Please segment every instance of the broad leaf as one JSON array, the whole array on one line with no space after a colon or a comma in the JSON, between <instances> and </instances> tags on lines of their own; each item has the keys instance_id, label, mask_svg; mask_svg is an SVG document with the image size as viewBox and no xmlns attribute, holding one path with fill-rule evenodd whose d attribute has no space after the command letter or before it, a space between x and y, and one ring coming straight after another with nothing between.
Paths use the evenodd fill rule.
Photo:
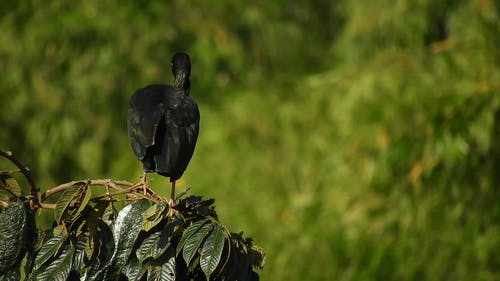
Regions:
<instances>
[{"instance_id":1,"label":"broad leaf","mask_svg":"<svg viewBox=\"0 0 500 281\"><path fill-rule=\"evenodd\" d=\"M60 223L64 214L66 213L69 207L71 202L80 195L81 190L85 185L85 183L81 182L77 182L79 183L76 183L71 187L65 190L59 198L57 202L56 207L54 211L55 219L57 223Z\"/></svg>"},{"instance_id":2,"label":"broad leaf","mask_svg":"<svg viewBox=\"0 0 500 281\"><path fill-rule=\"evenodd\" d=\"M219 227L215 227L207 238L201 250L200 257L200 266L205 275L208 280L217 267L220 261L221 256L224 246L225 239L224 238L224 234Z\"/></svg>"},{"instance_id":3,"label":"broad leaf","mask_svg":"<svg viewBox=\"0 0 500 281\"><path fill-rule=\"evenodd\" d=\"M142 230L146 231L150 230L161 222L163 218L165 218L168 211L168 204L165 202L159 202L146 210L143 215L143 219Z\"/></svg>"},{"instance_id":4,"label":"broad leaf","mask_svg":"<svg viewBox=\"0 0 500 281\"><path fill-rule=\"evenodd\" d=\"M114 251L114 245L113 234L110 228L107 224L102 221L98 221L98 228L95 229L97 234L94 241L91 245L87 245L87 247L93 247L92 252L90 267L87 268L85 273L81 279L89 281L94 280L104 280L107 275L108 269L111 265L110 261L113 255Z\"/></svg>"},{"instance_id":5,"label":"broad leaf","mask_svg":"<svg viewBox=\"0 0 500 281\"><path fill-rule=\"evenodd\" d=\"M6 199L10 198L15 197L17 198L22 196L22 190L16 179L9 175L0 175L0 194L6 194Z\"/></svg>"},{"instance_id":6,"label":"broad leaf","mask_svg":"<svg viewBox=\"0 0 500 281\"><path fill-rule=\"evenodd\" d=\"M164 264L151 266L148 268L150 268L148 272L147 281L174 281L176 276L175 271L175 257L173 256L163 263Z\"/></svg>"},{"instance_id":7,"label":"broad leaf","mask_svg":"<svg viewBox=\"0 0 500 281\"><path fill-rule=\"evenodd\" d=\"M213 225L209 223L208 223L206 224L205 224L194 233L187 239L183 248L183 257L187 265L189 266L190 262L197 252L204 239L209 232L213 227Z\"/></svg>"},{"instance_id":8,"label":"broad leaf","mask_svg":"<svg viewBox=\"0 0 500 281\"><path fill-rule=\"evenodd\" d=\"M87 242L87 246L85 249L85 253L88 259L91 259L94 255L94 250L97 248L95 244L98 244L99 236L98 230L99 225L106 224L99 218L105 211L109 203L108 202L100 201L95 204L90 214L86 219L86 223L87 229L89 233L89 239ZM107 230L109 231L109 227L110 226L106 225Z\"/></svg>"},{"instance_id":9,"label":"broad leaf","mask_svg":"<svg viewBox=\"0 0 500 281\"><path fill-rule=\"evenodd\" d=\"M82 191L84 193L80 195L80 204L78 209L75 215L78 216L85 208L89 202L90 201L92 194L91 189L90 187L89 189L87 185Z\"/></svg>"},{"instance_id":10,"label":"broad leaf","mask_svg":"<svg viewBox=\"0 0 500 281\"><path fill-rule=\"evenodd\" d=\"M66 248L59 256L58 258L51 263L48 267L39 269L39 271L35 273L35 275L32 279L36 281L66 281L72 269L73 257L75 249L69 243Z\"/></svg>"},{"instance_id":11,"label":"broad leaf","mask_svg":"<svg viewBox=\"0 0 500 281\"><path fill-rule=\"evenodd\" d=\"M219 262L220 268L221 271L225 269L228 264L229 263L232 252L231 242L231 238L228 230L222 226L220 226L220 228L223 233L225 242L221 257L222 259L223 256L224 260Z\"/></svg>"},{"instance_id":12,"label":"broad leaf","mask_svg":"<svg viewBox=\"0 0 500 281\"><path fill-rule=\"evenodd\" d=\"M0 281L17 281L21 280L20 269L17 267L12 267L14 268L10 268L8 271L0 273Z\"/></svg>"},{"instance_id":13,"label":"broad leaf","mask_svg":"<svg viewBox=\"0 0 500 281\"><path fill-rule=\"evenodd\" d=\"M23 236L27 227L27 210L22 202L13 200L7 208L0 208L0 273L8 270L13 267L17 267L25 252L24 250L25 246L23 240Z\"/></svg>"},{"instance_id":14,"label":"broad leaf","mask_svg":"<svg viewBox=\"0 0 500 281\"><path fill-rule=\"evenodd\" d=\"M158 259L162 254L166 251L170 244L170 239L174 228L176 224L174 223L170 223L165 226L161 231L156 232L152 234L148 237L144 239L140 247L137 249L136 254L140 262L142 262L148 258Z\"/></svg>"},{"instance_id":15,"label":"broad leaf","mask_svg":"<svg viewBox=\"0 0 500 281\"><path fill-rule=\"evenodd\" d=\"M57 236L64 235L66 234L65 227L63 225L59 225L55 227L52 230L52 236Z\"/></svg>"},{"instance_id":16,"label":"broad leaf","mask_svg":"<svg viewBox=\"0 0 500 281\"><path fill-rule=\"evenodd\" d=\"M39 269L46 262L51 258L57 254L62 245L66 242L68 237L65 235L59 235L54 237L53 237L48 240L44 243L42 247L39 251L35 259L35 261L33 267L33 271L35 271Z\"/></svg>"},{"instance_id":17,"label":"broad leaf","mask_svg":"<svg viewBox=\"0 0 500 281\"><path fill-rule=\"evenodd\" d=\"M115 241L115 249L110 263L114 266L113 273L118 274L128 259L141 229L142 221L142 214L150 205L149 201L142 200L124 207L119 213L112 228L114 241Z\"/></svg>"},{"instance_id":18,"label":"broad leaf","mask_svg":"<svg viewBox=\"0 0 500 281\"><path fill-rule=\"evenodd\" d=\"M124 268L123 273L124 271L125 276L127 276L128 281L135 281L140 280L142 276L145 272L145 270L142 265L143 264L136 259L138 258L133 257L127 264Z\"/></svg>"},{"instance_id":19,"label":"broad leaf","mask_svg":"<svg viewBox=\"0 0 500 281\"><path fill-rule=\"evenodd\" d=\"M79 271L83 270L85 265L84 261L85 257L85 249L87 244L88 236L87 236L82 239L77 241L75 245L75 252L72 269L79 272Z\"/></svg>"},{"instance_id":20,"label":"broad leaf","mask_svg":"<svg viewBox=\"0 0 500 281\"><path fill-rule=\"evenodd\" d=\"M189 238L196 232L206 223L209 221L205 219L194 222L191 226L190 226L186 229L181 239L178 244L176 251L176 255L180 255L179 254L188 238Z\"/></svg>"},{"instance_id":21,"label":"broad leaf","mask_svg":"<svg viewBox=\"0 0 500 281\"><path fill-rule=\"evenodd\" d=\"M170 259L161 266L161 280L164 281L175 281L176 277L176 273L175 268L176 266L175 261L175 257L171 257Z\"/></svg>"},{"instance_id":22,"label":"broad leaf","mask_svg":"<svg viewBox=\"0 0 500 281\"><path fill-rule=\"evenodd\" d=\"M157 245L162 238L161 235L162 231L158 231L153 233L143 240L141 246L137 249L136 254L137 257L140 262L142 262L148 258L151 257L156 256L157 249Z\"/></svg>"}]
</instances>

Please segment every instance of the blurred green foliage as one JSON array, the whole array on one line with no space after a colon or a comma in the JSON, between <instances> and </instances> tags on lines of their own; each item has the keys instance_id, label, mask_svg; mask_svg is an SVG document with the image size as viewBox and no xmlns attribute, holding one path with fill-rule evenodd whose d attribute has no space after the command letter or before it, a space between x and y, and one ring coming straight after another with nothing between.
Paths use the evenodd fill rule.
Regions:
<instances>
[{"instance_id":1,"label":"blurred green foliage","mask_svg":"<svg viewBox=\"0 0 500 281\"><path fill-rule=\"evenodd\" d=\"M182 182L193 186L192 193L216 198L220 216L235 230L242 229L267 251L266 269L261 273L262 280L494 280L500 277L500 56L500 4L495 0L305 1L253 1L247 4L224 0L215 2L193 1L26 1L2 1L0 5L0 147L14 151L32 170L43 189L72 179L107 178L138 180L142 167L131 151L126 132L127 101L134 90L152 82L171 83L170 56L176 51L188 51L193 62L192 95L199 101L202 120L197 149ZM152 183L166 194L167 179L155 176Z\"/></svg>"}]
</instances>

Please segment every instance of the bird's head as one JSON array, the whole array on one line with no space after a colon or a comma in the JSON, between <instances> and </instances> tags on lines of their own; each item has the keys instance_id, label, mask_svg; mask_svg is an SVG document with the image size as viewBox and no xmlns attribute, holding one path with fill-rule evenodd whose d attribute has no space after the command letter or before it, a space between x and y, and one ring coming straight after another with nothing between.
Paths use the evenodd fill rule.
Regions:
<instances>
[{"instance_id":1,"label":"bird's head","mask_svg":"<svg viewBox=\"0 0 500 281\"><path fill-rule=\"evenodd\" d=\"M176 53L173 57L171 63L172 72L175 78L175 80L181 80L188 79L190 75L191 70L191 66L189 56L185 53Z\"/></svg>"}]
</instances>

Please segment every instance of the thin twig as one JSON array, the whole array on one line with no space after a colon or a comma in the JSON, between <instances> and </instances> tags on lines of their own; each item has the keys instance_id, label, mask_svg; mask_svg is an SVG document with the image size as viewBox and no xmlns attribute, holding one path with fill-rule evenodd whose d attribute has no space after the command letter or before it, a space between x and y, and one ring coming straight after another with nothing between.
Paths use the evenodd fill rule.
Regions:
<instances>
[{"instance_id":1,"label":"thin twig","mask_svg":"<svg viewBox=\"0 0 500 281\"><path fill-rule=\"evenodd\" d=\"M66 190L78 183L83 183L89 186L104 186L106 189L106 194L91 199L94 200L99 200L105 197L129 193L134 190L135 185L133 183L126 181L118 181L109 179L89 180L83 180L73 181L56 186L46 191L39 196L39 190L36 186L29 169L13 156L12 152L8 151L7 152L0 150L0 156L1 156L11 161L19 169L8 171L0 171L0 175L12 174L20 172L25 176L30 186L30 206L34 209L43 208L54 209L57 204L40 203L55 194ZM153 198L157 201L165 200L161 196L157 195L154 191L148 188L149 194L151 196L139 196L138 194L134 194L135 198L133 200L137 200L136 198ZM118 190L115 192L109 192L109 187ZM1 201L0 205L8 205L8 202ZM116 200L111 198L110 198L107 200ZM129 197L132 194L128 194ZM127 201L128 199L123 200Z\"/></svg>"},{"instance_id":2,"label":"thin twig","mask_svg":"<svg viewBox=\"0 0 500 281\"><path fill-rule=\"evenodd\" d=\"M10 202L11 201L0 199L0 207L7 208L9 206Z\"/></svg>"},{"instance_id":3,"label":"thin twig","mask_svg":"<svg viewBox=\"0 0 500 281\"><path fill-rule=\"evenodd\" d=\"M133 195L135 197L139 199L135 199L135 200L147 198L145 199L153 199L153 197L155 201L159 201L163 200L162 198L155 193L152 189L149 188L145 189L149 192L147 193L149 194L145 195L139 193L135 193L131 194L132 191L138 189L139 186L134 185L126 189L120 189L116 192L112 192L92 198L92 200L98 200L96 201L103 199L107 197L112 197L117 195L126 194L129 196Z\"/></svg>"},{"instance_id":4,"label":"thin twig","mask_svg":"<svg viewBox=\"0 0 500 281\"><path fill-rule=\"evenodd\" d=\"M143 199L141 198L127 198L123 199L107 199L106 202L133 202Z\"/></svg>"},{"instance_id":5,"label":"thin twig","mask_svg":"<svg viewBox=\"0 0 500 281\"><path fill-rule=\"evenodd\" d=\"M105 186L107 185L115 189L122 190L121 186L126 187L131 187L134 185L133 184L127 181L116 181L108 179L101 179L99 180L81 180L73 181L59 185L50 189L46 191L42 194L42 200L45 200L56 193L63 191L69 188L78 183L86 183L90 186Z\"/></svg>"},{"instance_id":6,"label":"thin twig","mask_svg":"<svg viewBox=\"0 0 500 281\"><path fill-rule=\"evenodd\" d=\"M39 203L37 207L36 205L36 208L51 209L55 209L57 205L57 204L41 203Z\"/></svg>"},{"instance_id":7,"label":"thin twig","mask_svg":"<svg viewBox=\"0 0 500 281\"><path fill-rule=\"evenodd\" d=\"M16 173L21 173L21 170L19 169L14 169L16 170L4 171L0 171L0 176L13 174Z\"/></svg>"},{"instance_id":8,"label":"thin twig","mask_svg":"<svg viewBox=\"0 0 500 281\"><path fill-rule=\"evenodd\" d=\"M191 188L191 186L187 186L184 191L179 194L176 196L176 200L177 200L186 195Z\"/></svg>"},{"instance_id":9,"label":"thin twig","mask_svg":"<svg viewBox=\"0 0 500 281\"><path fill-rule=\"evenodd\" d=\"M36 196L38 192L38 188L37 188L35 183L28 168L26 167L18 160L13 156L12 152L8 151L7 152L0 150L0 155L9 160L15 165L19 168L20 172L25 176L30 186L30 194L33 196L34 200L39 200Z\"/></svg>"}]
</instances>

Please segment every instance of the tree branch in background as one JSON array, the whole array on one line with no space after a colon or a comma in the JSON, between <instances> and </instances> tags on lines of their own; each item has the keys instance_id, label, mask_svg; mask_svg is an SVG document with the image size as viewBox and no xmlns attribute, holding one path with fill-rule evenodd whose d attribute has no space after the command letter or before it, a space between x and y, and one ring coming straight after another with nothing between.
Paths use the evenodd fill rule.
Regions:
<instances>
[{"instance_id":1,"label":"tree branch in background","mask_svg":"<svg viewBox=\"0 0 500 281\"><path fill-rule=\"evenodd\" d=\"M8 175L16 173L21 173L21 170L19 169L14 169L16 170L4 171L0 171L0 176L4 175Z\"/></svg>"},{"instance_id":2,"label":"tree branch in background","mask_svg":"<svg viewBox=\"0 0 500 281\"><path fill-rule=\"evenodd\" d=\"M90 199L94 201L104 200L117 201L117 199L112 198L112 196L124 194L130 199L125 199L125 201L136 200L144 198L148 198L156 202L166 200L148 187L146 188L147 194L145 195L135 192L139 186L127 181L120 181L108 179L87 180L73 181L56 186L40 194L38 189L31 175L30 170L14 157L12 152L0 150L0 155L13 163L18 169L6 171L0 171L0 175L9 175L15 173L22 173L28 181L30 188L30 195L29 197L31 209L37 209L41 208L54 209L57 204L44 203L48 198L57 193L62 192L70 188L79 183L83 183L87 186L101 186L105 188L105 193ZM110 188L114 190L110 193ZM5 205L1 201L0 205Z\"/></svg>"},{"instance_id":3,"label":"tree branch in background","mask_svg":"<svg viewBox=\"0 0 500 281\"><path fill-rule=\"evenodd\" d=\"M8 151L7 152L0 150L0 156L1 156L7 159L17 166L20 172L24 175L28 182L30 186L30 193L32 197L30 200L30 205L33 207L37 205L39 205L39 199L37 196L39 190L38 189L31 175L31 173L29 169L13 156L12 152Z\"/></svg>"}]
</instances>

